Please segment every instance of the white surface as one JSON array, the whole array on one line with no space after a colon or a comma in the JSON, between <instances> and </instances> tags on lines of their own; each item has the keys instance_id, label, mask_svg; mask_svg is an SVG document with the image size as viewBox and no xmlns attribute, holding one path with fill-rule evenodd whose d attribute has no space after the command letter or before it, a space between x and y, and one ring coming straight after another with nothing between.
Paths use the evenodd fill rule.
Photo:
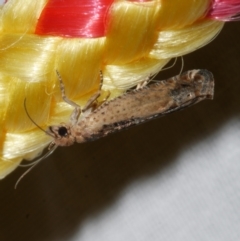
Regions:
<instances>
[{"instance_id":1,"label":"white surface","mask_svg":"<svg viewBox=\"0 0 240 241\"><path fill-rule=\"evenodd\" d=\"M175 165L168 168L162 173L158 173L152 177L147 178L132 184L122 192L117 201L105 211L88 219L72 240L91 241L99 240L110 241L120 241L131 240L142 241L149 240L153 241L166 240L170 241L183 240L190 240L201 241L205 240L232 241L240 240L240 184L239 180L240 168L239 162L240 152L240 148L234 144L240 143L240 123L238 117L231 120L216 133L190 147L185 148L180 155L176 158Z\"/></svg>"}]
</instances>

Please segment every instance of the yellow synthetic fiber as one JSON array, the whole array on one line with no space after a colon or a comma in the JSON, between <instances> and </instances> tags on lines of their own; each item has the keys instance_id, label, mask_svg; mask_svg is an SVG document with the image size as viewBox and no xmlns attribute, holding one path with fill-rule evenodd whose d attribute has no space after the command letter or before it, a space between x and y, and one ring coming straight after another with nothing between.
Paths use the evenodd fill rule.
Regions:
<instances>
[{"instance_id":1,"label":"yellow synthetic fiber","mask_svg":"<svg viewBox=\"0 0 240 241\"><path fill-rule=\"evenodd\" d=\"M83 106L89 98L99 87L101 69L104 76L103 89L111 91L110 99L126 91L147 77L160 71L170 59L191 52L209 42L222 29L223 23L204 19L211 0L160 0L141 2L118 0L114 1L106 18L106 35L100 38L65 38L54 36L41 36L34 34L37 21L47 0L34 1L30 0L10 0L0 9L0 150L0 178L2 178L18 166L22 159L31 159L38 155L51 140L45 133L37 128L28 118L24 109L24 99L26 99L26 108L32 118L44 129L49 125L67 121L73 108L62 101L56 70L59 71L64 82L67 96L72 100Z\"/></svg>"},{"instance_id":2,"label":"yellow synthetic fiber","mask_svg":"<svg viewBox=\"0 0 240 241\"><path fill-rule=\"evenodd\" d=\"M209 43L219 32L222 28L224 24L220 22L209 20L204 20L197 22L193 25L188 26L183 29L175 30L168 30L160 31L158 38L150 52L149 57L159 59L165 59L172 58L186 54L191 52Z\"/></svg>"},{"instance_id":3,"label":"yellow synthetic fiber","mask_svg":"<svg viewBox=\"0 0 240 241\"><path fill-rule=\"evenodd\" d=\"M106 44L105 56L105 60L107 64L121 64L128 63L143 57L150 51L155 39L157 38L156 29L157 19L160 7L160 5L156 3L135 4L131 2L125 1L120 1L113 5L110 16L111 20L108 26ZM139 31L140 28L144 31Z\"/></svg>"},{"instance_id":4,"label":"yellow synthetic fiber","mask_svg":"<svg viewBox=\"0 0 240 241\"><path fill-rule=\"evenodd\" d=\"M157 27L161 30L182 28L193 23L199 19L203 18L209 6L210 2L209 0L164 0L159 2L161 2L161 9L158 18L158 23Z\"/></svg>"},{"instance_id":5,"label":"yellow synthetic fiber","mask_svg":"<svg viewBox=\"0 0 240 241\"><path fill-rule=\"evenodd\" d=\"M150 58L143 58L139 60L123 65L107 65L104 72L104 85L109 89L121 89L125 90L130 88L136 85L144 79L148 77L152 74L158 72L159 68L160 69L168 63L169 59L161 59L161 60Z\"/></svg>"},{"instance_id":6,"label":"yellow synthetic fiber","mask_svg":"<svg viewBox=\"0 0 240 241\"><path fill-rule=\"evenodd\" d=\"M26 0L22 1L16 0L11 0L6 3L2 9L1 14L1 18L3 29L4 32L19 33L23 33L27 32L30 33L34 33L36 24L39 17L43 8L47 2L47 0L36 0L38 1L30 0Z\"/></svg>"},{"instance_id":7,"label":"yellow synthetic fiber","mask_svg":"<svg viewBox=\"0 0 240 241\"><path fill-rule=\"evenodd\" d=\"M56 54L55 59L56 59L55 68L59 70L62 77L66 86L66 94L70 99L77 98L89 93L89 91L97 90L99 85L100 70L102 69L102 59L104 47L105 38L98 38L96 39L66 39L61 41L58 45ZM59 90L59 86L58 85L56 89L60 94ZM56 73L54 73L53 77L56 77Z\"/></svg>"},{"instance_id":8,"label":"yellow synthetic fiber","mask_svg":"<svg viewBox=\"0 0 240 241\"><path fill-rule=\"evenodd\" d=\"M29 131L22 133L15 134L13 133L9 133L6 135L6 139L4 145L4 150L1 154L4 159L9 159L16 158L20 156L24 157L26 159L32 158L34 157L32 152L34 151L35 155L41 151L38 150L44 147L49 143L50 137L46 135L42 135L42 133L40 133L40 130L32 130L34 131Z\"/></svg>"},{"instance_id":9,"label":"yellow synthetic fiber","mask_svg":"<svg viewBox=\"0 0 240 241\"><path fill-rule=\"evenodd\" d=\"M22 160L22 157L18 157L20 158L11 159L7 159L7 160L1 158L0 161L0 179L2 179L7 175L13 171L16 167L17 166L19 165Z\"/></svg>"}]
</instances>

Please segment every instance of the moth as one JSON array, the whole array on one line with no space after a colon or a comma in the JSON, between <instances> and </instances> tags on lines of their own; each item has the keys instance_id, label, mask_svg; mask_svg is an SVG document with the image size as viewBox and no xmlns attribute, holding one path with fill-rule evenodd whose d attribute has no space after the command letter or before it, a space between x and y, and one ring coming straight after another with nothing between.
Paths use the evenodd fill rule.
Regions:
<instances>
[{"instance_id":1,"label":"moth","mask_svg":"<svg viewBox=\"0 0 240 241\"><path fill-rule=\"evenodd\" d=\"M42 129L31 117L28 112L26 106L26 98L24 102L26 113L33 123L47 134L53 138L47 153L35 161L32 166L20 177L15 186L16 188L20 180L34 167L42 160L49 156L58 146L70 146L76 142L81 143L98 139L106 136L117 131L123 130L129 127L143 123L148 121L185 108L197 103L205 99L213 99L214 91L214 79L212 73L207 70L201 69L196 70L191 70L184 73L168 79L154 83L147 84L146 81L138 85L136 89L127 91L125 94L109 101L106 101L99 105L97 99L101 93L101 85L99 90L89 99L84 108L82 108L76 103L67 98L65 94L65 87L59 72L57 71L63 100L74 108L68 123L63 123L56 125L49 126L47 130ZM101 73L101 80L103 79Z\"/></svg>"},{"instance_id":2,"label":"moth","mask_svg":"<svg viewBox=\"0 0 240 241\"><path fill-rule=\"evenodd\" d=\"M95 105L96 101L100 94L101 89L89 100L83 109L77 104L67 98L65 94L65 88L63 82L59 73L57 72L59 78L61 91L63 100L74 107L68 123L62 123L58 125L49 126L46 133L53 137L52 146L70 146L76 142L81 143L98 139L107 135L150 120L183 109L199 102L205 99L213 99L214 91L214 79L212 73L207 70L192 70L166 80L146 85L130 91L112 100L105 102L99 106Z\"/></svg>"}]
</instances>

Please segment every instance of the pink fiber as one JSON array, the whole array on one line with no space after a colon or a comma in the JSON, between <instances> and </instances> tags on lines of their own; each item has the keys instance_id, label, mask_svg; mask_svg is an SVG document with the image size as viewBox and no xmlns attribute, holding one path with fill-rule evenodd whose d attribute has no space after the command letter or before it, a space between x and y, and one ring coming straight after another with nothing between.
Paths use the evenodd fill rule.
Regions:
<instances>
[{"instance_id":1,"label":"pink fiber","mask_svg":"<svg viewBox=\"0 0 240 241\"><path fill-rule=\"evenodd\" d=\"M235 21L240 20L240 0L212 0L211 6L207 16L213 19L219 20L222 21Z\"/></svg>"}]
</instances>

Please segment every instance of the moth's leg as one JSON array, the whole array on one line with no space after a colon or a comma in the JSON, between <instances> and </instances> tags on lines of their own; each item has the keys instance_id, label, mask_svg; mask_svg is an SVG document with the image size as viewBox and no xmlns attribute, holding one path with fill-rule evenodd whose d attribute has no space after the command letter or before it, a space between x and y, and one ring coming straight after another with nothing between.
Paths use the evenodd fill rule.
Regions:
<instances>
[{"instance_id":1,"label":"moth's leg","mask_svg":"<svg viewBox=\"0 0 240 241\"><path fill-rule=\"evenodd\" d=\"M112 93L108 90L105 92L107 92L106 97L100 102L99 103L100 105L105 102L107 101L111 94Z\"/></svg>"},{"instance_id":2,"label":"moth's leg","mask_svg":"<svg viewBox=\"0 0 240 241\"><path fill-rule=\"evenodd\" d=\"M100 95L101 94L101 90L103 83L103 75L101 69L100 72L100 83L98 91L92 96L90 98L87 102L85 106L82 110L83 112L89 109L89 108L93 108L94 109L98 107L99 105L97 101L97 99Z\"/></svg>"},{"instance_id":3,"label":"moth's leg","mask_svg":"<svg viewBox=\"0 0 240 241\"><path fill-rule=\"evenodd\" d=\"M137 84L136 89L137 90L142 88L146 86L150 81L151 80L150 76L149 76L144 79L144 80Z\"/></svg>"},{"instance_id":4,"label":"moth's leg","mask_svg":"<svg viewBox=\"0 0 240 241\"><path fill-rule=\"evenodd\" d=\"M105 98L101 101L98 101L96 98L97 105L96 103L96 108L103 104L103 103L107 101L111 94L112 93L108 90ZM101 91L102 86L103 82L103 75L101 70L100 73L101 82L99 91Z\"/></svg>"},{"instance_id":5,"label":"moth's leg","mask_svg":"<svg viewBox=\"0 0 240 241\"><path fill-rule=\"evenodd\" d=\"M57 75L59 80L61 93L62 97L63 100L70 105L74 107L73 113L72 111L70 118L70 121L73 125L77 123L79 116L80 115L82 111L80 106L74 102L67 98L66 94L65 93L65 87L61 77L60 73L56 70Z\"/></svg>"},{"instance_id":6,"label":"moth's leg","mask_svg":"<svg viewBox=\"0 0 240 241\"><path fill-rule=\"evenodd\" d=\"M98 97L100 96L101 92L102 91L97 91L94 95L90 97L90 98L87 102L83 109L82 108L82 112L84 112L89 109L92 108L96 107L93 105L97 104L95 103Z\"/></svg>"}]
</instances>

